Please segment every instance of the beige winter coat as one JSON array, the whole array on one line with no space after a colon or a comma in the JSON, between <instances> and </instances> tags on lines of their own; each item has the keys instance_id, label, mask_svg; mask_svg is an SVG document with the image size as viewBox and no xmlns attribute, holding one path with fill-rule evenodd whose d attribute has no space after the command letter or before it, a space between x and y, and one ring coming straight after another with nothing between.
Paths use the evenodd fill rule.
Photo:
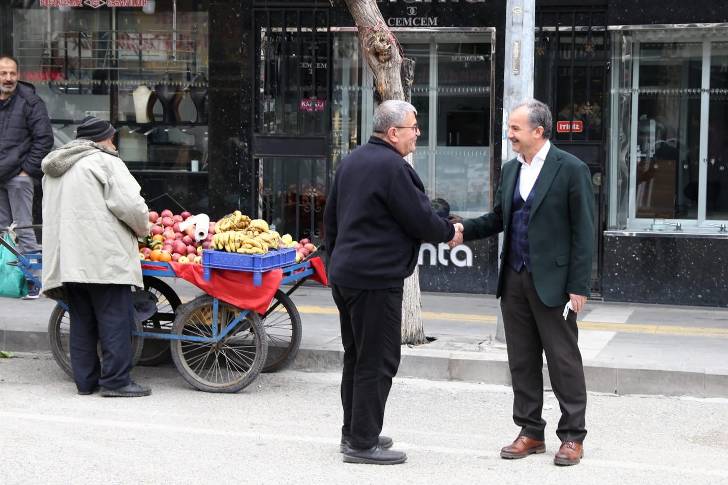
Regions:
<instances>
[{"instance_id":1,"label":"beige winter coat","mask_svg":"<svg viewBox=\"0 0 728 485\"><path fill-rule=\"evenodd\" d=\"M58 289L66 282L134 285L139 287L143 286L137 238L148 234L148 209L140 193L140 187L116 153L88 140L75 140L47 154L40 165L43 172L43 238L43 292L54 299L60 296Z\"/></svg>"}]
</instances>

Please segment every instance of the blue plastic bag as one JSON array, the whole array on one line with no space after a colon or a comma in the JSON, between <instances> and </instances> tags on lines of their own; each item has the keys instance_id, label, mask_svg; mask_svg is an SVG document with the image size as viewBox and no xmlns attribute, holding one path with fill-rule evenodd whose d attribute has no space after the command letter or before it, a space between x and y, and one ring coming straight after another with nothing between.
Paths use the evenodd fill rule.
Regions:
<instances>
[{"instance_id":1,"label":"blue plastic bag","mask_svg":"<svg viewBox=\"0 0 728 485\"><path fill-rule=\"evenodd\" d=\"M16 265L17 257L4 245L0 244L0 297L22 298L28 294L28 288L26 279L22 270ZM8 232L2 238L7 244L15 249L17 246Z\"/></svg>"}]
</instances>

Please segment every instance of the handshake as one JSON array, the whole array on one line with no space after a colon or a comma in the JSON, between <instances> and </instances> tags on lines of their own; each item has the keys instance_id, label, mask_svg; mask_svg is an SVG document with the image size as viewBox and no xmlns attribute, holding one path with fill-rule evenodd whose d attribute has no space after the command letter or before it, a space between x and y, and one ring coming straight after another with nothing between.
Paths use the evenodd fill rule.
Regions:
<instances>
[{"instance_id":1,"label":"handshake","mask_svg":"<svg viewBox=\"0 0 728 485\"><path fill-rule=\"evenodd\" d=\"M455 233L453 239L447 243L451 249L463 243L463 237L464 227L462 223L456 222L454 225L455 229Z\"/></svg>"}]
</instances>

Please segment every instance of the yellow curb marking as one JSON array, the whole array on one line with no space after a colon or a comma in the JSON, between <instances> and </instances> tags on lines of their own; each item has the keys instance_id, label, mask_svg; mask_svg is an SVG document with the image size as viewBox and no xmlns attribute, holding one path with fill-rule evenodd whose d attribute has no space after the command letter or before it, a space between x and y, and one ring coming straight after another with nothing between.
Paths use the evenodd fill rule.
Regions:
<instances>
[{"instance_id":1,"label":"yellow curb marking","mask_svg":"<svg viewBox=\"0 0 728 485\"><path fill-rule=\"evenodd\" d=\"M709 336L728 337L728 329L720 328L675 326L643 323L625 324L606 322L579 321L578 325L581 330L588 330L607 331L623 333L699 336ZM496 316L486 315L423 311L421 316L426 320L437 320L490 324L494 324L498 321ZM338 310L332 307L305 305L296 306L301 314L338 315Z\"/></svg>"}]
</instances>

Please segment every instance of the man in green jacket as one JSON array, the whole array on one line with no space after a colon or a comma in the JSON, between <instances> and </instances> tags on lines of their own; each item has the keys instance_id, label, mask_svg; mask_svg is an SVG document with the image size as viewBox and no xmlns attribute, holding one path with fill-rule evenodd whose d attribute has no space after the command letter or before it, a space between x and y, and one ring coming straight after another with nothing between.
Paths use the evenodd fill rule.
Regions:
<instances>
[{"instance_id":1,"label":"man in green jacket","mask_svg":"<svg viewBox=\"0 0 728 485\"><path fill-rule=\"evenodd\" d=\"M556 465L577 465L583 455L583 441L586 435L585 423L586 393L582 360L578 345L576 314L584 308L590 287L594 226L594 203L589 169L583 161L551 145L552 118L549 107L538 100L529 100L517 106L509 115L508 136L518 157L503 164L492 212L456 225L459 234L450 246L466 240L483 238L504 232L503 246L497 293L501 303L514 396L513 420L522 429L515 441L501 450L501 457L507 459L523 458L532 453L545 453L543 407L542 351L546 354L550 380L562 412L556 433L562 444L554 459Z\"/></svg>"}]
</instances>

